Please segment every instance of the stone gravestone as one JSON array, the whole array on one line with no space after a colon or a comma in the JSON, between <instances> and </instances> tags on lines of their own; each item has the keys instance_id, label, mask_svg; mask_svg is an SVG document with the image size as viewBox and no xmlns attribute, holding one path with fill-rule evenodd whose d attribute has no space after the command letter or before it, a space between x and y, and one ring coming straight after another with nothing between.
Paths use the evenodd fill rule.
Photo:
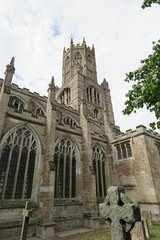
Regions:
<instances>
[{"instance_id":1,"label":"stone gravestone","mask_svg":"<svg viewBox=\"0 0 160 240\"><path fill-rule=\"evenodd\" d=\"M131 236L132 240L147 240L147 238L144 225L144 221L142 220L143 221L136 222L134 227L131 231Z\"/></svg>"},{"instance_id":2,"label":"stone gravestone","mask_svg":"<svg viewBox=\"0 0 160 240\"><path fill-rule=\"evenodd\" d=\"M132 228L133 228L136 221L140 221L141 217L140 216L140 209L138 205L132 203L132 202L129 197L125 195L125 192L123 187L109 187L108 191L106 192L108 193L103 203L99 205L100 215L100 217L106 221L110 225L111 231L111 239L114 240L129 240L131 239L130 232Z\"/></svg>"},{"instance_id":3,"label":"stone gravestone","mask_svg":"<svg viewBox=\"0 0 160 240\"><path fill-rule=\"evenodd\" d=\"M151 227L152 223L151 212L146 210L141 209L141 218L143 219L147 219L148 225L150 225Z\"/></svg>"},{"instance_id":4,"label":"stone gravestone","mask_svg":"<svg viewBox=\"0 0 160 240\"><path fill-rule=\"evenodd\" d=\"M144 222L144 226L147 239L148 237L149 239L149 225L152 225L151 213L149 211L141 209L141 218Z\"/></svg>"},{"instance_id":5,"label":"stone gravestone","mask_svg":"<svg viewBox=\"0 0 160 240\"><path fill-rule=\"evenodd\" d=\"M23 221L21 233L20 240L26 240L27 236L27 233L29 221L29 217L30 217L32 216L31 203L32 202L26 201L25 209L24 209L22 214L23 216Z\"/></svg>"}]
</instances>

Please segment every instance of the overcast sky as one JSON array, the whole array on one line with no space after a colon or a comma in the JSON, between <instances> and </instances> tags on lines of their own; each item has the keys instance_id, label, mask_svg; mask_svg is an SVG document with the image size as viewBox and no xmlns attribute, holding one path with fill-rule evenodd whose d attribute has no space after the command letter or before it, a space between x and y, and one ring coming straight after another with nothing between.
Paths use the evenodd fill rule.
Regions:
<instances>
[{"instance_id":1,"label":"overcast sky","mask_svg":"<svg viewBox=\"0 0 160 240\"><path fill-rule=\"evenodd\" d=\"M137 125L143 124L149 129L149 123L155 120L154 115L144 110L138 110L137 113L130 116L125 116L121 113L124 108L125 95L130 87L129 84L124 82L125 77L125 73L137 69L140 65L140 60L146 58L152 51L152 41L157 41L160 37L160 6L156 4L144 10L141 8L142 0L78 0L0 0L0 78L4 78L4 73L6 65L10 62L12 56L15 56L15 62L16 72L12 81L21 87L25 87L42 95L47 95L47 90L51 77L54 76L56 85L60 87L62 79L62 53L64 47L68 48L70 43L70 38L73 38L74 43L81 43L84 36L88 46L95 46L98 77L99 85L105 77L109 83L116 123L120 127L123 132L130 128L135 129Z\"/></svg>"}]
</instances>

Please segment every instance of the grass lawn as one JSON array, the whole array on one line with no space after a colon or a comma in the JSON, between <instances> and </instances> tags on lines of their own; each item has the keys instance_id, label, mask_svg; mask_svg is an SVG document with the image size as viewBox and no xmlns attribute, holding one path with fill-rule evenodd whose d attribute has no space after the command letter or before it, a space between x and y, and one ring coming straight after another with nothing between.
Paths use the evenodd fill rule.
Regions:
<instances>
[{"instance_id":1,"label":"grass lawn","mask_svg":"<svg viewBox=\"0 0 160 240\"><path fill-rule=\"evenodd\" d=\"M104 230L95 234L91 234L85 237L81 238L77 238L74 240L111 240L111 238L110 231L108 230ZM150 236L149 240L160 240L160 225L154 225L150 226L149 231L150 229Z\"/></svg>"}]
</instances>

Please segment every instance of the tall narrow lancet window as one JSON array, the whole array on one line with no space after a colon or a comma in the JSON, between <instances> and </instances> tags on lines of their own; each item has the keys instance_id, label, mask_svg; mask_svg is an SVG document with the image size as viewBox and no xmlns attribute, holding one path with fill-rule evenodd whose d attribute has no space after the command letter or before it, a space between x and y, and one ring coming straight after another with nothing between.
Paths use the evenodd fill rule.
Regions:
<instances>
[{"instance_id":1,"label":"tall narrow lancet window","mask_svg":"<svg viewBox=\"0 0 160 240\"><path fill-rule=\"evenodd\" d=\"M92 87L87 87L86 91L87 95L87 101L91 102L99 106L100 106L100 96L96 88Z\"/></svg>"},{"instance_id":2,"label":"tall narrow lancet window","mask_svg":"<svg viewBox=\"0 0 160 240\"><path fill-rule=\"evenodd\" d=\"M122 152L123 158L127 158L127 154L125 145L122 145Z\"/></svg>"},{"instance_id":3,"label":"tall narrow lancet window","mask_svg":"<svg viewBox=\"0 0 160 240\"><path fill-rule=\"evenodd\" d=\"M31 198L32 186L33 181L34 169L37 146L35 138L31 132L25 127L21 127L10 134L7 138L3 145L2 149L0 149L0 199L22 199Z\"/></svg>"},{"instance_id":4,"label":"tall narrow lancet window","mask_svg":"<svg viewBox=\"0 0 160 240\"><path fill-rule=\"evenodd\" d=\"M128 157L132 157L132 153L131 146L128 142L126 146L127 148Z\"/></svg>"},{"instance_id":5,"label":"tall narrow lancet window","mask_svg":"<svg viewBox=\"0 0 160 240\"><path fill-rule=\"evenodd\" d=\"M71 95L70 88L66 88L66 90L65 88L60 97L60 101L61 103L66 105L70 103L71 101Z\"/></svg>"},{"instance_id":6,"label":"tall narrow lancet window","mask_svg":"<svg viewBox=\"0 0 160 240\"><path fill-rule=\"evenodd\" d=\"M76 196L76 152L74 144L67 138L65 137L60 140L57 144L55 148L54 158L55 168L56 166L55 183L55 198L75 198Z\"/></svg>"},{"instance_id":7,"label":"tall narrow lancet window","mask_svg":"<svg viewBox=\"0 0 160 240\"><path fill-rule=\"evenodd\" d=\"M95 172L96 184L96 193L97 197L105 197L106 195L106 182L105 165L105 158L104 154L102 150L99 146L94 146L92 149L92 155L93 167Z\"/></svg>"},{"instance_id":8,"label":"tall narrow lancet window","mask_svg":"<svg viewBox=\"0 0 160 240\"><path fill-rule=\"evenodd\" d=\"M116 147L117 151L118 159L121 159L122 158L121 151L121 150L120 146L118 146Z\"/></svg>"},{"instance_id":9,"label":"tall narrow lancet window","mask_svg":"<svg viewBox=\"0 0 160 240\"><path fill-rule=\"evenodd\" d=\"M76 53L74 57L74 66L81 66L82 64L82 57L81 53L77 52Z\"/></svg>"}]
</instances>

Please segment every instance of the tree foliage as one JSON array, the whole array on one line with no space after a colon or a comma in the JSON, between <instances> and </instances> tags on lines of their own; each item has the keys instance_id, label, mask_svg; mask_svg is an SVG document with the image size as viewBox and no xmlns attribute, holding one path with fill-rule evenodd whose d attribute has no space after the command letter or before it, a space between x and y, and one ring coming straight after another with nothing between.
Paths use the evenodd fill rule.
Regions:
<instances>
[{"instance_id":1,"label":"tree foliage","mask_svg":"<svg viewBox=\"0 0 160 240\"><path fill-rule=\"evenodd\" d=\"M160 0L144 0L142 6L143 9L147 7L151 7L152 3L156 3L160 4Z\"/></svg>"},{"instance_id":2,"label":"tree foliage","mask_svg":"<svg viewBox=\"0 0 160 240\"><path fill-rule=\"evenodd\" d=\"M141 61L141 67L140 67L136 70L127 74L126 73L126 77L125 81L128 82L134 81L136 83L132 85L132 89L127 92L126 96L128 99L125 103L126 107L123 111L123 115L124 114L130 115L132 112L136 112L136 109L143 108L145 104L147 108L150 112L154 112L157 120L157 123L154 122L149 125L154 129L156 129L156 124L158 129L160 129L160 39L157 43L153 42L153 53L148 56L149 57Z\"/></svg>"}]
</instances>

